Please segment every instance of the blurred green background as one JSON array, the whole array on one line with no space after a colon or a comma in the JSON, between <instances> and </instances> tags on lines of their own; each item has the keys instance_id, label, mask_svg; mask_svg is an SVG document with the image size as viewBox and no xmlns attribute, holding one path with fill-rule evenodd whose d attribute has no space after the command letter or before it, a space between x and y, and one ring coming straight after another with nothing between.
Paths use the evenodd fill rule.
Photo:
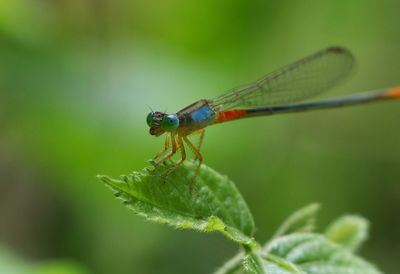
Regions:
<instances>
[{"instance_id":1,"label":"blurred green background","mask_svg":"<svg viewBox=\"0 0 400 274\"><path fill-rule=\"evenodd\" d=\"M266 73L330 45L343 45L352 50L358 61L356 71L351 79L330 93L329 96L400 85L400 0L312 1L169 0L126 1L104 0L13 0L0 2L0 244L9 256L15 256L28 263L41 263L54 260L67 265L63 273L158 273L209 273L237 252L237 246L219 235L173 230L167 227L147 223L124 208L94 176L99 173L115 176L143 168L147 160L160 150L164 140L150 136L145 121L149 108L174 112L201 98L211 98L235 86L255 80ZM295 209L314 201L322 203L320 228L341 213L360 213L372 222L371 237L361 254L389 273L397 273L400 254L400 102L389 102L344 109L244 120L208 128L202 151L207 165L232 177L253 211L258 230L255 237L264 242L284 218Z\"/></svg>"}]
</instances>

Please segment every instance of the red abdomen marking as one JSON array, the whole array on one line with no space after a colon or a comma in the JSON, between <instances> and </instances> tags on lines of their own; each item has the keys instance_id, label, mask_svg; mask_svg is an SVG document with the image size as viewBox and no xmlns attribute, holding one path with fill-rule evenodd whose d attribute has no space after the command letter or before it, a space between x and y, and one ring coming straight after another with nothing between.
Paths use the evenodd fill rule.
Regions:
<instances>
[{"instance_id":1,"label":"red abdomen marking","mask_svg":"<svg viewBox=\"0 0 400 274\"><path fill-rule=\"evenodd\" d=\"M220 123L229 121L234 120L245 117L247 115L247 111L243 109L238 109L234 110L231 110L225 111L218 113L216 117L215 118L215 123Z\"/></svg>"},{"instance_id":2,"label":"red abdomen marking","mask_svg":"<svg viewBox=\"0 0 400 274\"><path fill-rule=\"evenodd\" d=\"M400 98L400 87L396 87L391 89L390 89L387 94L386 97L391 98Z\"/></svg>"}]
</instances>

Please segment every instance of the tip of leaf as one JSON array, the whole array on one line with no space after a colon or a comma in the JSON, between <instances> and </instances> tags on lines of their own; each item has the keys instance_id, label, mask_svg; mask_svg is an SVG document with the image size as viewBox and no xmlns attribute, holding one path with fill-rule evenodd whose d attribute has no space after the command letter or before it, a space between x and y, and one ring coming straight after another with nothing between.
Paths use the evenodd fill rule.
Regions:
<instances>
[{"instance_id":1,"label":"tip of leaf","mask_svg":"<svg viewBox=\"0 0 400 274\"><path fill-rule=\"evenodd\" d=\"M316 216L320 208L320 203L312 203L297 210L288 217L285 221L278 229L273 238L276 238L286 234L289 234L295 232L312 232L315 228Z\"/></svg>"},{"instance_id":2,"label":"tip of leaf","mask_svg":"<svg viewBox=\"0 0 400 274\"><path fill-rule=\"evenodd\" d=\"M111 186L112 184L113 179L106 175L97 175L96 178L102 183L108 186Z\"/></svg>"},{"instance_id":3,"label":"tip of leaf","mask_svg":"<svg viewBox=\"0 0 400 274\"><path fill-rule=\"evenodd\" d=\"M325 234L328 239L341 245L347 249L353 251L357 250L368 237L369 224L368 220L360 216L356 215L345 215L340 217L330 224L326 230Z\"/></svg>"},{"instance_id":4,"label":"tip of leaf","mask_svg":"<svg viewBox=\"0 0 400 274\"><path fill-rule=\"evenodd\" d=\"M96 178L103 182L105 179L105 177L108 177L106 175L102 175L98 174L100 175L96 175Z\"/></svg>"}]
</instances>

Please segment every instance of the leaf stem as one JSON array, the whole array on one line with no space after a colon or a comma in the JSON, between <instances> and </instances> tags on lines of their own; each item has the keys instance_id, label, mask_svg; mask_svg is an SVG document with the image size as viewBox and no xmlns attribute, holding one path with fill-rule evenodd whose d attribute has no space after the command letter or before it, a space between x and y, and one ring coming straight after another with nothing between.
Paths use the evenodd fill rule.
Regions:
<instances>
[{"instance_id":1,"label":"leaf stem","mask_svg":"<svg viewBox=\"0 0 400 274\"><path fill-rule=\"evenodd\" d=\"M237 254L214 272L214 274L233 274L237 272L238 270L242 268L242 260L245 255L245 253L244 252L240 252Z\"/></svg>"}]
</instances>

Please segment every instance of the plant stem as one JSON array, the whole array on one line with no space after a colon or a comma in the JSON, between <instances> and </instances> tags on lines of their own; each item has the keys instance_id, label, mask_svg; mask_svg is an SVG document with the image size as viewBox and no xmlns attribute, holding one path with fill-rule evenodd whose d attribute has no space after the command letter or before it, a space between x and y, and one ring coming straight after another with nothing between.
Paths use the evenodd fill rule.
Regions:
<instances>
[{"instance_id":1,"label":"plant stem","mask_svg":"<svg viewBox=\"0 0 400 274\"><path fill-rule=\"evenodd\" d=\"M232 258L228 261L222 266L213 273L215 274L233 274L237 272L242 266L242 260L245 255L245 253L244 252L240 252L237 254Z\"/></svg>"}]
</instances>

